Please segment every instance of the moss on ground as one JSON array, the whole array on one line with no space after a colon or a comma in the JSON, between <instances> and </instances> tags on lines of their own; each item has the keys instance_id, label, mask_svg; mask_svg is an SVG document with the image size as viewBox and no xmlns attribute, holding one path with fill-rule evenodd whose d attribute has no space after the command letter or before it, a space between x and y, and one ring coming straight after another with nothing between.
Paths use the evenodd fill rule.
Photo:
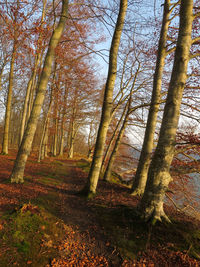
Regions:
<instances>
[{"instance_id":1,"label":"moss on ground","mask_svg":"<svg viewBox=\"0 0 200 267\"><path fill-rule=\"evenodd\" d=\"M89 173L91 162L84 159L80 159L82 160L77 161L76 166L80 168L85 172Z\"/></svg>"},{"instance_id":2,"label":"moss on ground","mask_svg":"<svg viewBox=\"0 0 200 267\"><path fill-rule=\"evenodd\" d=\"M22 267L31 264L31 266L46 266L50 262L52 258L56 256L57 252L56 246L59 239L62 239L64 229L64 225L61 220L60 220L49 213L42 208L29 203L23 205L20 209L16 210L11 214L4 214L1 219L2 228L0 232L0 236L1 248L4 248L4 252L1 256L0 266L4 267L7 266L18 266Z\"/></svg>"}]
</instances>

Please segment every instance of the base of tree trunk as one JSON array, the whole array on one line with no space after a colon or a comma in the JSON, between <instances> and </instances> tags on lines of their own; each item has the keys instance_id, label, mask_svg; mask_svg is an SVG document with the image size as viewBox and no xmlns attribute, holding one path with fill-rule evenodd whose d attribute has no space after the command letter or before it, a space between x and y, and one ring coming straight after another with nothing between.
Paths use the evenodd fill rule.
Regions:
<instances>
[{"instance_id":1,"label":"base of tree trunk","mask_svg":"<svg viewBox=\"0 0 200 267\"><path fill-rule=\"evenodd\" d=\"M132 188L131 193L131 195L134 196L138 196L142 197L144 193L144 189L139 188L135 188L134 191Z\"/></svg>"},{"instance_id":2,"label":"base of tree trunk","mask_svg":"<svg viewBox=\"0 0 200 267\"><path fill-rule=\"evenodd\" d=\"M162 207L147 207L149 208L145 208L145 210L140 210L141 218L147 222L151 222L152 225L156 225L154 224L158 221L162 222L165 221L169 223L171 223L170 219L168 217L165 213Z\"/></svg>"},{"instance_id":3,"label":"base of tree trunk","mask_svg":"<svg viewBox=\"0 0 200 267\"><path fill-rule=\"evenodd\" d=\"M95 197L96 196L96 192L93 192L89 190L87 186L84 187L84 188L76 193L77 196L81 196L87 198L87 199L91 199Z\"/></svg>"},{"instance_id":4,"label":"base of tree trunk","mask_svg":"<svg viewBox=\"0 0 200 267\"><path fill-rule=\"evenodd\" d=\"M7 155L9 154L5 152L1 152L1 155Z\"/></svg>"},{"instance_id":5,"label":"base of tree trunk","mask_svg":"<svg viewBox=\"0 0 200 267\"><path fill-rule=\"evenodd\" d=\"M20 183L24 183L24 181L23 177L20 176L16 177L12 177L11 175L11 183L15 183L19 184Z\"/></svg>"}]
</instances>

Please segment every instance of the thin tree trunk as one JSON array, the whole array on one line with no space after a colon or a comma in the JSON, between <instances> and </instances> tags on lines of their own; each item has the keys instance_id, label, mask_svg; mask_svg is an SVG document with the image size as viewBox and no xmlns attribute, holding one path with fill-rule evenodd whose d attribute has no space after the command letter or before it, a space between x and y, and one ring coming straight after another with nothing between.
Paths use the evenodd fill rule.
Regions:
<instances>
[{"instance_id":1,"label":"thin tree trunk","mask_svg":"<svg viewBox=\"0 0 200 267\"><path fill-rule=\"evenodd\" d=\"M106 163L108 158L111 153L111 150L118 131L121 123L125 114L126 109L124 109L120 119L119 120L116 127L115 128L111 138L107 147L105 153L103 157L101 168L101 173L103 173L105 168L106 170L107 168ZM104 177L105 179L105 174Z\"/></svg>"},{"instance_id":2,"label":"thin tree trunk","mask_svg":"<svg viewBox=\"0 0 200 267\"><path fill-rule=\"evenodd\" d=\"M119 13L114 33L112 41L110 50L109 63L109 67L106 85L105 88L104 99L103 103L101 119L98 132L95 148L93 159L90 170L87 183L81 193L88 195L89 197L95 194L100 172L103 156L104 147L108 128L110 121L112 108L113 94L114 87L116 78L117 68L117 60L118 50L119 46L125 18L128 2L127 0L120 0L120 6Z\"/></svg>"},{"instance_id":3,"label":"thin tree trunk","mask_svg":"<svg viewBox=\"0 0 200 267\"><path fill-rule=\"evenodd\" d=\"M20 137L19 144L21 144L25 128L26 123L28 118L29 118L28 111L28 109L30 113L31 107L32 106L31 103L33 101L29 100L31 99L31 91L34 91L34 87L37 71L39 63L40 63L42 52L40 51L37 55L35 60L33 72L32 71L31 77L28 83L26 93L22 115L21 127L20 132ZM43 23L45 16L46 0L43 0L43 8L41 20L41 24ZM38 39L38 43L41 41L42 37L42 35L40 34ZM28 104L30 104L29 108L28 105Z\"/></svg>"},{"instance_id":4,"label":"thin tree trunk","mask_svg":"<svg viewBox=\"0 0 200 267\"><path fill-rule=\"evenodd\" d=\"M66 110L66 106L68 95L69 90L67 86L65 87L64 102L63 111L61 125L61 138L60 143L59 156L63 156L64 150L64 137L65 129L64 125L65 126Z\"/></svg>"},{"instance_id":5,"label":"thin tree trunk","mask_svg":"<svg viewBox=\"0 0 200 267\"><path fill-rule=\"evenodd\" d=\"M38 162L45 157L45 148L47 140L46 141L47 137L48 128L49 120L49 115L51 111L52 103L52 90L51 92L50 102L49 105L48 110L46 115L46 119L44 123L42 135L40 144L38 158Z\"/></svg>"},{"instance_id":6,"label":"thin tree trunk","mask_svg":"<svg viewBox=\"0 0 200 267\"><path fill-rule=\"evenodd\" d=\"M56 117L54 121L55 132L54 133L53 148L53 156L55 157L57 155L57 151L58 137L58 121L57 114L56 112Z\"/></svg>"},{"instance_id":7,"label":"thin tree trunk","mask_svg":"<svg viewBox=\"0 0 200 267\"><path fill-rule=\"evenodd\" d=\"M28 102L30 95L31 88L33 81L33 75L31 75L31 77L28 83L27 87L26 94L24 102L23 112L22 113L22 117L20 131L20 138L19 143L20 145L23 137L25 126L27 113L28 107Z\"/></svg>"},{"instance_id":8,"label":"thin tree trunk","mask_svg":"<svg viewBox=\"0 0 200 267\"><path fill-rule=\"evenodd\" d=\"M75 123L72 119L72 121L70 129L70 134L69 145L68 158L71 158L69 159L73 158L74 152L74 144L75 138L77 131L75 131Z\"/></svg>"},{"instance_id":9,"label":"thin tree trunk","mask_svg":"<svg viewBox=\"0 0 200 267\"><path fill-rule=\"evenodd\" d=\"M2 80L4 69L6 65L7 61L7 58L5 58L2 64L2 66L0 70L0 92L2 89Z\"/></svg>"},{"instance_id":10,"label":"thin tree trunk","mask_svg":"<svg viewBox=\"0 0 200 267\"><path fill-rule=\"evenodd\" d=\"M140 210L145 219L152 219L154 222L163 218L168 219L163 210L163 204L165 193L168 188L168 185L172 178L169 172L170 167L174 154L176 132L180 113L180 107L184 88L187 78L187 69L190 55L191 39L193 16L193 0L182 0L180 10L180 19L179 32L174 62L167 98L162 121L158 144L149 169L147 183L143 197L140 204Z\"/></svg>"},{"instance_id":11,"label":"thin tree trunk","mask_svg":"<svg viewBox=\"0 0 200 267\"><path fill-rule=\"evenodd\" d=\"M48 139L49 125L49 121L50 121L48 117L47 124L45 130L44 145L43 144L44 150L43 158L47 158L48 156Z\"/></svg>"},{"instance_id":12,"label":"thin tree trunk","mask_svg":"<svg viewBox=\"0 0 200 267\"><path fill-rule=\"evenodd\" d=\"M123 136L128 122L129 112L129 108L128 108L122 125L119 132L113 149L107 165L104 175L103 180L108 181L110 180L111 173L113 164L117 153L118 151L119 146L121 142L121 140Z\"/></svg>"},{"instance_id":13,"label":"thin tree trunk","mask_svg":"<svg viewBox=\"0 0 200 267\"><path fill-rule=\"evenodd\" d=\"M140 156L136 174L133 180L132 195L143 195L146 184L148 172L149 167L153 148L154 136L156 125L161 96L161 92L162 76L165 62L166 54L167 56L165 45L166 47L167 35L168 29L170 21L169 19L170 15L170 0L166 0L164 6L164 11L159 43L158 50L158 54L157 58L153 84L153 89L150 108L148 117L142 149Z\"/></svg>"},{"instance_id":14,"label":"thin tree trunk","mask_svg":"<svg viewBox=\"0 0 200 267\"><path fill-rule=\"evenodd\" d=\"M14 66L15 62L17 45L16 44L16 40L14 37L14 41L12 55L10 65L9 82L8 91L6 108L5 119L4 130L3 139L2 150L2 154L8 155L9 136L9 130L11 113L12 97L13 84L14 74Z\"/></svg>"},{"instance_id":15,"label":"thin tree trunk","mask_svg":"<svg viewBox=\"0 0 200 267\"><path fill-rule=\"evenodd\" d=\"M52 63L53 63L55 53L55 49L57 46L62 35L67 17L68 5L68 0L62 0L62 11L59 22L52 35L49 45L47 53L45 58L44 65L41 75L37 90L37 94L36 95L31 113L23 138L22 142L20 146L11 176L11 182L15 182L17 183L24 182L23 176L26 163L28 156L30 153L33 140L37 125L38 120L41 110L42 105L44 100L45 93L49 78L51 74Z\"/></svg>"}]
</instances>

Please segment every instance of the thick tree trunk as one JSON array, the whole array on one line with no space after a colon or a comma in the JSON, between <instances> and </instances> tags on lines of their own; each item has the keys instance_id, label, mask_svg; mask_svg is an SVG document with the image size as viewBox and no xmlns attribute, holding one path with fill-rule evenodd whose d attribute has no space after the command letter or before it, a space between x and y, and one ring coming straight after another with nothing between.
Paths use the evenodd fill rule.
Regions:
<instances>
[{"instance_id":1,"label":"thick tree trunk","mask_svg":"<svg viewBox=\"0 0 200 267\"><path fill-rule=\"evenodd\" d=\"M9 130L11 113L12 97L13 84L14 74L14 66L15 62L17 45L16 44L16 40L14 40L12 55L10 65L9 82L8 89L7 100L5 116L4 130L2 148L2 154L8 154L9 138Z\"/></svg>"},{"instance_id":2,"label":"thick tree trunk","mask_svg":"<svg viewBox=\"0 0 200 267\"><path fill-rule=\"evenodd\" d=\"M151 218L153 221L160 220L163 218L168 219L165 214L163 208L163 203L166 191L169 183L172 179L169 172L170 166L173 158L174 152L176 132L180 113L180 107L184 88L187 78L187 69L189 60L189 56L191 44L191 37L193 17L193 0L181 0L179 32L174 62L167 98L162 121L158 144L149 169L148 178L144 194L140 204L140 207L142 214L146 220Z\"/></svg>"},{"instance_id":3,"label":"thick tree trunk","mask_svg":"<svg viewBox=\"0 0 200 267\"><path fill-rule=\"evenodd\" d=\"M89 196L95 194L100 172L102 161L105 142L108 128L110 121L111 114L112 108L113 95L113 91L115 83L117 70L117 56L123 27L127 8L128 2L127 0L120 0L120 8L118 17L113 37L110 50L109 63L109 67L106 85L105 88L104 99L100 124L97 137L93 159L88 178L88 182L82 192Z\"/></svg>"},{"instance_id":4,"label":"thick tree trunk","mask_svg":"<svg viewBox=\"0 0 200 267\"><path fill-rule=\"evenodd\" d=\"M33 140L37 125L38 120L41 110L44 99L46 89L51 72L52 64L54 59L55 49L58 44L65 26L65 23L67 18L68 4L68 0L62 0L62 11L59 22L52 35L49 45L47 53L45 59L44 64L39 83L38 84L37 93L34 102L30 117L24 134L22 142L20 146L14 166L11 176L11 182L19 183L24 181L23 176L27 158L30 153Z\"/></svg>"},{"instance_id":5,"label":"thick tree trunk","mask_svg":"<svg viewBox=\"0 0 200 267\"><path fill-rule=\"evenodd\" d=\"M164 6L164 11L159 43L158 50L158 54L156 63L156 67L154 75L153 88L150 108L146 127L144 140L135 177L134 177L132 189L132 195L143 195L146 184L148 172L149 167L153 148L154 136L156 126L158 110L159 110L162 79L162 76L165 62L166 54L167 56L165 45L166 47L167 35L168 29L170 21L169 19L170 15L170 0L166 0Z\"/></svg>"}]
</instances>

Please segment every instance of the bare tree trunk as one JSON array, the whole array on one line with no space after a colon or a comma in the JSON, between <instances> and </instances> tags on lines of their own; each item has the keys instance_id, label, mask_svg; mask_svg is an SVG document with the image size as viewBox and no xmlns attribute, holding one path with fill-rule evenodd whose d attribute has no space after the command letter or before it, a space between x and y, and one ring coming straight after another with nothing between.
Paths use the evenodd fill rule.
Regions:
<instances>
[{"instance_id":1,"label":"bare tree trunk","mask_svg":"<svg viewBox=\"0 0 200 267\"><path fill-rule=\"evenodd\" d=\"M14 66L15 62L17 45L16 44L16 39L14 36L14 41L12 55L10 65L9 81L8 90L7 100L5 117L4 130L2 148L2 154L8 154L9 136L9 130L11 113L12 97L13 84L14 72Z\"/></svg>"},{"instance_id":2,"label":"bare tree trunk","mask_svg":"<svg viewBox=\"0 0 200 267\"><path fill-rule=\"evenodd\" d=\"M61 138L60 143L59 156L63 156L64 150L64 142L65 126L66 110L66 106L69 90L70 89L66 86L68 85L65 86L64 101L63 112L62 116L61 127Z\"/></svg>"},{"instance_id":3,"label":"bare tree trunk","mask_svg":"<svg viewBox=\"0 0 200 267\"><path fill-rule=\"evenodd\" d=\"M5 66L6 66L7 61L7 57L3 59L5 60L3 61L2 66L0 70L0 92L2 89L2 78Z\"/></svg>"},{"instance_id":4,"label":"bare tree trunk","mask_svg":"<svg viewBox=\"0 0 200 267\"><path fill-rule=\"evenodd\" d=\"M45 59L44 64L39 83L38 84L37 93L34 102L30 117L24 134L22 142L20 146L11 176L11 182L15 182L17 183L24 182L23 176L26 163L28 156L30 153L33 140L37 125L38 120L41 110L44 99L46 89L51 72L52 64L54 59L55 49L57 46L62 35L67 17L68 5L68 0L62 0L62 11L59 22L52 35L49 45L47 53Z\"/></svg>"},{"instance_id":5,"label":"bare tree trunk","mask_svg":"<svg viewBox=\"0 0 200 267\"><path fill-rule=\"evenodd\" d=\"M159 108L161 96L161 92L162 76L165 62L166 54L167 56L165 45L166 47L167 35L168 29L170 21L169 19L170 15L170 0L165 0L164 9L163 19L162 24L158 49L158 53L155 72L154 74L153 89L150 108L148 117L142 149L140 156L136 174L133 180L132 195L143 195L146 184L149 166L150 164L153 147L154 136L156 125L157 120L157 116Z\"/></svg>"},{"instance_id":6,"label":"bare tree trunk","mask_svg":"<svg viewBox=\"0 0 200 267\"><path fill-rule=\"evenodd\" d=\"M27 88L26 95L25 97L23 110L22 115L21 125L20 132L20 138L19 143L20 145L23 137L25 126L27 113L28 107L28 102L30 95L31 88L33 80L33 75L31 75L31 77L28 83Z\"/></svg>"},{"instance_id":7,"label":"bare tree trunk","mask_svg":"<svg viewBox=\"0 0 200 267\"><path fill-rule=\"evenodd\" d=\"M125 115L124 120L119 132L113 149L108 162L104 175L103 180L108 181L109 181L111 174L112 168L116 155L118 151L119 146L121 142L121 140L124 134L128 121L129 112L129 108L128 108Z\"/></svg>"},{"instance_id":8,"label":"bare tree trunk","mask_svg":"<svg viewBox=\"0 0 200 267\"><path fill-rule=\"evenodd\" d=\"M95 194L100 172L103 156L104 147L108 128L110 122L112 107L113 95L113 91L115 83L117 70L117 55L124 23L128 2L127 0L120 0L120 6L119 13L114 33L112 41L110 50L109 63L109 67L106 85L105 87L104 100L103 104L102 111L101 119L98 132L95 148L93 159L89 174L87 183L81 193L88 195L89 197Z\"/></svg>"},{"instance_id":9,"label":"bare tree trunk","mask_svg":"<svg viewBox=\"0 0 200 267\"><path fill-rule=\"evenodd\" d=\"M79 128L78 124L77 126L73 120L72 122L71 129L70 138L69 149L68 156L70 159L73 158L74 154L74 145L75 139Z\"/></svg>"},{"instance_id":10,"label":"bare tree trunk","mask_svg":"<svg viewBox=\"0 0 200 267\"><path fill-rule=\"evenodd\" d=\"M41 58L42 52L40 51L37 55L35 60L34 67L34 68L27 86L26 94L24 102L24 106L23 108L21 125L20 134L20 138L19 143L20 145L23 137L25 127L27 120L27 118L29 118L28 114L27 114L29 109L30 112L31 108L31 104L29 103L33 102L29 99L31 99L31 89L33 90L36 77L38 65L39 65ZM43 8L41 20L41 24L42 24L45 16L46 0L43 0ZM40 42L42 37L40 33L38 40L38 44ZM30 107L28 107L28 104L30 104Z\"/></svg>"},{"instance_id":11,"label":"bare tree trunk","mask_svg":"<svg viewBox=\"0 0 200 267\"><path fill-rule=\"evenodd\" d=\"M43 145L44 150L43 154L44 153L42 156L43 158L47 158L48 156L48 139L49 125L49 121L50 121L48 117L47 122L45 130L45 133Z\"/></svg>"},{"instance_id":12,"label":"bare tree trunk","mask_svg":"<svg viewBox=\"0 0 200 267\"><path fill-rule=\"evenodd\" d=\"M111 155L111 151L115 140L116 136L124 117L126 109L124 109L120 119L119 120L116 127L115 128L111 138L107 147L105 153L103 157L101 169L102 174L104 171L104 169L107 169L106 163L108 158L109 158L109 155ZM104 174L104 178L105 180L105 176Z\"/></svg>"},{"instance_id":13,"label":"bare tree trunk","mask_svg":"<svg viewBox=\"0 0 200 267\"><path fill-rule=\"evenodd\" d=\"M54 125L55 129L53 143L53 156L55 157L57 155L57 151L58 137L58 123L57 112L56 114L56 118L54 120Z\"/></svg>"},{"instance_id":14,"label":"bare tree trunk","mask_svg":"<svg viewBox=\"0 0 200 267\"><path fill-rule=\"evenodd\" d=\"M163 204L165 193L168 188L168 185L172 178L169 172L170 167L174 154L176 132L180 113L180 107L184 88L187 78L187 69L190 55L191 39L193 16L193 0L182 0L180 10L180 19L179 32L174 62L167 98L162 121L158 144L149 169L147 183L143 197L140 204L140 210L145 219L152 219L154 222L163 218L168 219L163 210Z\"/></svg>"},{"instance_id":15,"label":"bare tree trunk","mask_svg":"<svg viewBox=\"0 0 200 267\"><path fill-rule=\"evenodd\" d=\"M42 135L40 144L38 158L38 162L45 157L45 153L46 149L45 149L47 144L48 132L49 119L49 115L51 111L52 103L52 92L51 90L51 94L48 110L46 116L45 122L44 123Z\"/></svg>"}]
</instances>

